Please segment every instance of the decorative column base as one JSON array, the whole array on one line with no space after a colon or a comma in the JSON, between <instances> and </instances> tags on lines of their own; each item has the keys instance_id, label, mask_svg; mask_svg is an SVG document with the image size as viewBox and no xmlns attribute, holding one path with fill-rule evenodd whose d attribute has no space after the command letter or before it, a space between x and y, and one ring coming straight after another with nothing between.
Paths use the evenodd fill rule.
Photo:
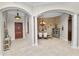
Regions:
<instances>
[{"instance_id":1,"label":"decorative column base","mask_svg":"<svg viewBox=\"0 0 79 59\"><path fill-rule=\"evenodd\" d=\"M75 46L71 46L71 48L77 49L79 47Z\"/></svg>"}]
</instances>

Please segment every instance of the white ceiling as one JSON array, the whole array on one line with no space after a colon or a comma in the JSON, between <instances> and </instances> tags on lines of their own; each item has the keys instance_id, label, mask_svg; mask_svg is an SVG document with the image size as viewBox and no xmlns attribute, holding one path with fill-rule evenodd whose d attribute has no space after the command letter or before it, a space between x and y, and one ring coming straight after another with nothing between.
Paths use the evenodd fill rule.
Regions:
<instances>
[{"instance_id":1,"label":"white ceiling","mask_svg":"<svg viewBox=\"0 0 79 59\"><path fill-rule=\"evenodd\" d=\"M70 6L75 5L75 6L79 5L79 2L22 2L20 3L32 6L39 6L51 4L54 5L70 5L68 6L72 5Z\"/></svg>"},{"instance_id":2,"label":"white ceiling","mask_svg":"<svg viewBox=\"0 0 79 59\"><path fill-rule=\"evenodd\" d=\"M64 13L59 12L49 11L51 12L46 12L42 14L39 16L40 18L45 17L43 18L53 17L60 16ZM7 10L8 14L15 16L17 15L17 10L8 10L8 12ZM22 16L22 18L25 14L24 12L20 11L18 11L20 16ZM26 14L26 15L27 15L28 14Z\"/></svg>"},{"instance_id":3,"label":"white ceiling","mask_svg":"<svg viewBox=\"0 0 79 59\"><path fill-rule=\"evenodd\" d=\"M16 9L14 10L9 10L6 12L10 15L15 16L17 15L17 12L18 12L21 17L24 17L24 15L27 15L21 11L18 11Z\"/></svg>"},{"instance_id":4,"label":"white ceiling","mask_svg":"<svg viewBox=\"0 0 79 59\"><path fill-rule=\"evenodd\" d=\"M54 11L50 10L52 11L48 11L43 13L39 15L40 18L45 17L43 18L53 17L60 16L64 14L64 12Z\"/></svg>"},{"instance_id":5,"label":"white ceiling","mask_svg":"<svg viewBox=\"0 0 79 59\"><path fill-rule=\"evenodd\" d=\"M46 18L53 17L60 16L64 13L56 13L50 12L52 13L44 13L40 16L38 17L42 18L42 17Z\"/></svg>"},{"instance_id":6,"label":"white ceiling","mask_svg":"<svg viewBox=\"0 0 79 59\"><path fill-rule=\"evenodd\" d=\"M45 5L53 3L54 2L25 2L22 4L26 4L32 6L36 6Z\"/></svg>"},{"instance_id":7,"label":"white ceiling","mask_svg":"<svg viewBox=\"0 0 79 59\"><path fill-rule=\"evenodd\" d=\"M55 4L59 3L60 4L62 2L21 2L21 3L30 5L31 6L37 6L50 4ZM46 17L44 18L49 17L53 17L60 16L64 13L59 12L55 11L57 12L51 11L47 12L46 12L40 15L39 17ZM9 11L8 9L8 14L16 15L17 14L17 10L15 9L16 10L11 10ZM19 10L19 14L22 16L24 16L24 13L20 11ZM67 3L63 3L61 4L65 4Z\"/></svg>"}]
</instances>

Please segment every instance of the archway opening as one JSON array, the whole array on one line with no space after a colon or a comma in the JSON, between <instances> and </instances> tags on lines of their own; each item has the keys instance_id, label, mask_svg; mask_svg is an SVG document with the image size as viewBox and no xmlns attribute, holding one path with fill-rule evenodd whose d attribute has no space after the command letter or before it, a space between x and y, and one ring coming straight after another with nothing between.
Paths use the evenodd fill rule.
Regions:
<instances>
[{"instance_id":1,"label":"archway opening","mask_svg":"<svg viewBox=\"0 0 79 59\"><path fill-rule=\"evenodd\" d=\"M3 47L2 45L4 52L5 50L4 55L11 53L13 52L6 53L6 51L8 51L15 50L15 52L17 48L18 50L24 47L24 46L28 46L31 45L31 42L29 42L29 20L31 16L28 12L20 8L16 7L9 7L7 8L1 9L0 13L1 12L3 16L3 21L4 25L3 23L3 28L4 32L3 30L4 34L4 39L2 40L3 42ZM17 16L17 12L21 18L22 19L17 20L19 19L15 19L15 16Z\"/></svg>"},{"instance_id":2,"label":"archway opening","mask_svg":"<svg viewBox=\"0 0 79 59\"><path fill-rule=\"evenodd\" d=\"M53 42L58 41L55 39L59 39L57 40L60 41L62 40L67 43L71 46L72 40L72 17L74 13L69 11L63 10L50 10L45 12L44 12L39 15L38 16L37 23L37 27L38 33L37 31L38 35L38 44L40 45L43 40L44 41L48 42L46 41L49 40L51 41L52 39ZM49 45L50 43L51 42L48 43ZM42 43L43 44L45 42Z\"/></svg>"}]
</instances>

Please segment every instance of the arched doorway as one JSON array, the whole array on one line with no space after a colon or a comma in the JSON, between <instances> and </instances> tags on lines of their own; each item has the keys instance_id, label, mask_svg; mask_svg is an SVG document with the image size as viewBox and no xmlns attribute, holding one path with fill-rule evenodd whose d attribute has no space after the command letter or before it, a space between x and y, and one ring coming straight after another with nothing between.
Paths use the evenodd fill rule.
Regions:
<instances>
[{"instance_id":1,"label":"arched doorway","mask_svg":"<svg viewBox=\"0 0 79 59\"><path fill-rule=\"evenodd\" d=\"M61 10L61 9L57 9L57 10L49 10L49 11L45 11L45 12L39 14L37 18L43 16L44 13L51 12L52 11L52 13L57 13L58 12L59 13L67 14L72 16L72 31L71 31L72 32L71 34L72 34L72 37L71 38L72 38L72 41L71 41L71 46L73 46L73 44L77 44L77 40L76 43L73 43L75 39L74 38L76 38L77 39L77 35L73 35L74 32L77 34L77 32L76 31L77 31L77 27L76 27L76 30L73 29L74 27L73 27L76 24L77 21L74 20L74 17L75 17L74 13L70 11L67 11L67 10ZM66 33L67 34L67 40L66 41L70 41L68 40L68 34L70 34L68 33L68 25L67 25L67 32ZM63 30L64 28L63 28L63 24L61 28ZM37 29L38 29L38 25L37 25ZM38 35L38 31L37 31L37 35ZM76 22L74 23L74 21ZM37 21L39 21L37 20ZM68 17L69 17L69 16ZM66 23L65 23L66 24ZM77 25L76 25L77 26ZM39 43L38 44L39 44Z\"/></svg>"},{"instance_id":2,"label":"arched doorway","mask_svg":"<svg viewBox=\"0 0 79 59\"><path fill-rule=\"evenodd\" d=\"M16 24L21 24L22 25L20 29L22 29L21 31L23 32L20 34L17 35L19 37L18 35L21 35L22 34L22 37L19 38L19 39L28 40L29 41L30 38L29 38L30 33L29 33L30 31L29 31L29 20L30 20L31 14L27 12L27 11L21 8L18 8L18 7L7 7L0 10L0 15L2 18L1 19L2 22L1 22L1 38L2 40L1 40L1 49L3 51L3 56L5 52L4 51L5 51L9 49L11 50L11 48L10 48L11 47L10 44L12 44L13 41L18 38L16 38L16 35L17 33L15 28L19 28L19 27L16 27ZM19 13L19 16L22 18L20 20L17 20L15 19L15 16L17 16L17 13ZM6 44L6 42L5 41L6 39L9 39L9 40L7 40L9 42ZM20 41L20 44L23 44L22 41ZM16 47L14 47L13 49L16 49ZM19 46L20 48L23 47L23 46L20 47L20 45ZM27 41L25 41L25 44ZM18 40L16 40L16 41L18 41ZM30 44L32 43L30 42ZM15 43L13 43L14 45ZM19 42L16 42L19 43ZM8 44L8 43L10 43ZM17 10L18 10L18 11ZM5 42L5 43L4 43ZM16 45L17 46L17 45ZM9 47L10 46L10 47Z\"/></svg>"}]
</instances>

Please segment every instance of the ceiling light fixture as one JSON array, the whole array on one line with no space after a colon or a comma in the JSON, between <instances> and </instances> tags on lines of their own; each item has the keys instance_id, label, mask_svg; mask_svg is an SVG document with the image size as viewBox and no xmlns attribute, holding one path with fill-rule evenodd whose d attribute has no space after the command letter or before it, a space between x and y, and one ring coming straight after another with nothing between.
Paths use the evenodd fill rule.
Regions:
<instances>
[{"instance_id":1,"label":"ceiling light fixture","mask_svg":"<svg viewBox=\"0 0 79 59\"><path fill-rule=\"evenodd\" d=\"M40 23L41 26L44 26L46 23L43 19Z\"/></svg>"},{"instance_id":2,"label":"ceiling light fixture","mask_svg":"<svg viewBox=\"0 0 79 59\"><path fill-rule=\"evenodd\" d=\"M21 18L19 15L19 14L17 9L17 15L15 17L16 20L22 19Z\"/></svg>"}]
</instances>

